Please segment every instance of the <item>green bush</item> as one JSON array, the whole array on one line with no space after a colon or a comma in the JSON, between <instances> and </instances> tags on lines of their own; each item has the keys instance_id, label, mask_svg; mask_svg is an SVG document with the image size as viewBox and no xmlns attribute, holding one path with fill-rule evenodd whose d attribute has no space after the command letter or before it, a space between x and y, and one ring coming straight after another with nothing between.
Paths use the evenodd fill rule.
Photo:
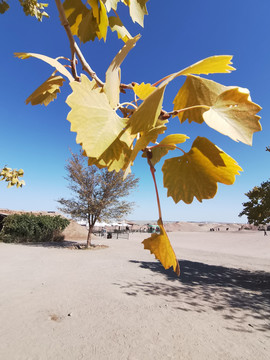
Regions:
<instances>
[{"instance_id":1,"label":"green bush","mask_svg":"<svg viewBox=\"0 0 270 360\"><path fill-rule=\"evenodd\" d=\"M0 234L1 239L5 242L13 242L17 243L24 242L44 242L59 241L64 239L63 235L61 235L62 231L70 224L69 220L61 217L61 216L38 215L28 214L15 214L6 217L3 221L3 227Z\"/></svg>"}]
</instances>

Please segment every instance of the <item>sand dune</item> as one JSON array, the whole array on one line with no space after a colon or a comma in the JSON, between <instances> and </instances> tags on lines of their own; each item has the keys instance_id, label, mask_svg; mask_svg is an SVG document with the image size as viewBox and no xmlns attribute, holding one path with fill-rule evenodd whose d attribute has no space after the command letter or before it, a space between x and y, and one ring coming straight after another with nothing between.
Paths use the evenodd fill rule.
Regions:
<instances>
[{"instance_id":1,"label":"sand dune","mask_svg":"<svg viewBox=\"0 0 270 360\"><path fill-rule=\"evenodd\" d=\"M37 359L68 360L90 359L95 360L116 360L183 359L238 360L269 359L270 345L270 236L263 236L262 231L224 231L216 232L171 232L170 237L180 263L181 275L178 279L171 270L165 271L149 252L143 249L141 242L146 234L131 234L129 240L95 238L94 243L108 245L108 248L94 251L72 250L66 248L24 245L0 244L0 283L1 287L0 302L0 359L15 360Z\"/></svg>"}]
</instances>

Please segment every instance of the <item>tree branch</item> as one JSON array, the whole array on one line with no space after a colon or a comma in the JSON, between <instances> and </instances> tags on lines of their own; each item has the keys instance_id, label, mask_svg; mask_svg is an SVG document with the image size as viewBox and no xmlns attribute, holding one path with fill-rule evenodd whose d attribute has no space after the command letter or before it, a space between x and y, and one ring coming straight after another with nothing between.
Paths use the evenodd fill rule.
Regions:
<instances>
[{"instance_id":1,"label":"tree branch","mask_svg":"<svg viewBox=\"0 0 270 360\"><path fill-rule=\"evenodd\" d=\"M96 74L92 69L85 59L83 55L76 42L75 41L70 28L70 25L66 17L63 6L61 0L55 0L56 5L58 10L61 23L63 26L67 34L69 40L71 51L72 58L71 63L72 72L73 76L76 81L79 81L79 76L77 75L76 66L77 62L76 55L76 53L82 65L83 70L87 72L90 76L90 77L96 81L99 86L103 87L104 83L100 80Z\"/></svg>"}]
</instances>

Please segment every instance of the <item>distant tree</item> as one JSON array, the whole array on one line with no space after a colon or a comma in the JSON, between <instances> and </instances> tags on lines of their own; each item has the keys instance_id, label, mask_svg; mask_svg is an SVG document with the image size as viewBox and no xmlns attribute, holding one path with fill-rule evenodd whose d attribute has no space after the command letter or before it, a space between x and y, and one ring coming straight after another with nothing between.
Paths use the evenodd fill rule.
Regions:
<instances>
[{"instance_id":1,"label":"distant tree","mask_svg":"<svg viewBox=\"0 0 270 360\"><path fill-rule=\"evenodd\" d=\"M59 209L66 214L70 214L73 219L83 219L87 221L88 227L87 247L91 247L91 235L95 224L97 220L103 220L107 221L111 219L119 219L131 212L134 203L123 200L138 184L138 179L133 174L129 174L123 181L123 172L116 173L115 171L109 172L106 168L100 169L93 165L88 167L87 159L81 154L72 154L71 158L69 159L65 168L67 172L65 179L69 182L69 188L73 194L73 199L67 199L62 198L57 201L62 205Z\"/></svg>"},{"instance_id":2,"label":"distant tree","mask_svg":"<svg viewBox=\"0 0 270 360\"><path fill-rule=\"evenodd\" d=\"M243 203L244 209L239 215L240 216L246 215L250 224L254 224L256 225L270 223L270 180L264 182L259 186L255 186L252 190L245 194L249 198L248 202Z\"/></svg>"}]
</instances>

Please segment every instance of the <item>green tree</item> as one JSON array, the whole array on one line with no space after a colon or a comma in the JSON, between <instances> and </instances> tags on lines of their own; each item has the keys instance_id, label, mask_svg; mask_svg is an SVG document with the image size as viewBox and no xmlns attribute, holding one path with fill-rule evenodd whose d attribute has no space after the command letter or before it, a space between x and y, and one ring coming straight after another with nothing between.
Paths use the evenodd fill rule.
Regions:
<instances>
[{"instance_id":1,"label":"green tree","mask_svg":"<svg viewBox=\"0 0 270 360\"><path fill-rule=\"evenodd\" d=\"M99 169L95 166L88 166L86 158L81 154L72 154L71 158L67 161L66 169L67 173L66 179L69 184L68 186L72 193L73 198L69 199L62 198L57 201L61 204L60 210L65 213L70 215L74 219L82 219L87 221L88 226L87 247L91 247L91 235L95 224L97 220L103 220L107 221L113 219L120 219L131 212L134 204L125 200L125 199L138 184L138 180L133 174L129 174L124 181L122 172L109 172L107 168Z\"/></svg>"},{"instance_id":2,"label":"green tree","mask_svg":"<svg viewBox=\"0 0 270 360\"><path fill-rule=\"evenodd\" d=\"M270 180L262 182L260 186L256 186L251 190L245 194L249 199L249 201L243 203L244 209L239 215L240 216L246 215L248 219L248 223L257 225L270 223Z\"/></svg>"}]
</instances>

